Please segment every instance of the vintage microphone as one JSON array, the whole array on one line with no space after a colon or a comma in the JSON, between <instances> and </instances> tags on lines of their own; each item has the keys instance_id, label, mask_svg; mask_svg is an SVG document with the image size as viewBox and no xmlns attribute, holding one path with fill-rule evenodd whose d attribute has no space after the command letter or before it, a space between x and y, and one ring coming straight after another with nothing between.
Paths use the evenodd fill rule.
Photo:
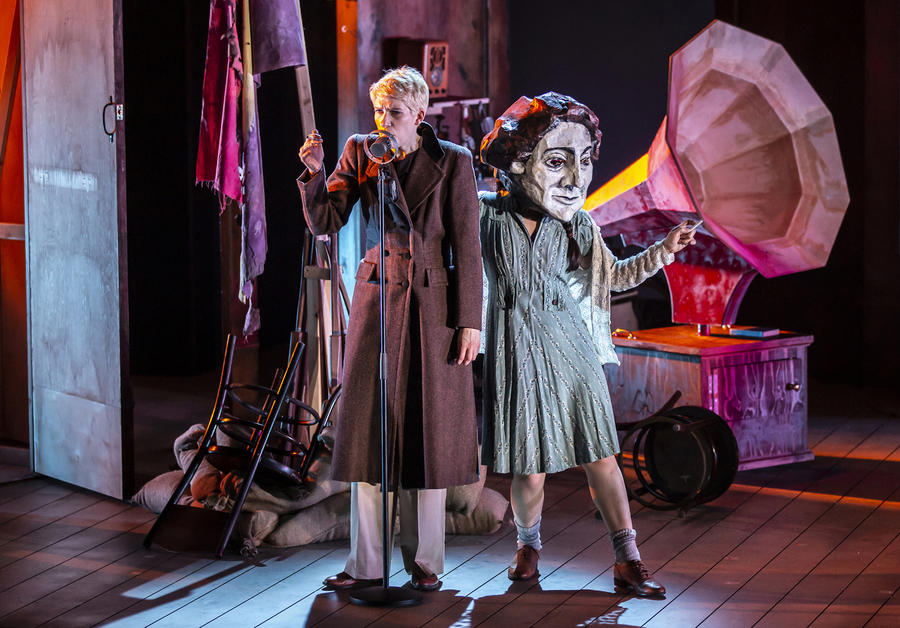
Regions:
<instances>
[{"instance_id":1,"label":"vintage microphone","mask_svg":"<svg viewBox=\"0 0 900 628\"><path fill-rule=\"evenodd\" d=\"M382 441L381 464L383 577L381 587L372 587L351 592L350 601L358 605L371 606L410 606L420 604L423 599L422 594L415 590L389 586L389 564L392 545L390 535L388 501L388 453L387 392L388 363L386 349L385 246L385 207L386 185L389 178L389 165L396 157L398 150L397 140L391 133L377 129L368 135L363 143L364 150L369 159L378 166L377 186L379 203L379 292L380 314L379 318L380 346L379 367L381 431Z\"/></svg>"},{"instance_id":2,"label":"vintage microphone","mask_svg":"<svg viewBox=\"0 0 900 628\"><path fill-rule=\"evenodd\" d=\"M372 161L380 166L384 166L394 160L397 148L397 142L393 135L386 131L376 130L368 135L364 142L364 149L367 155Z\"/></svg>"}]
</instances>

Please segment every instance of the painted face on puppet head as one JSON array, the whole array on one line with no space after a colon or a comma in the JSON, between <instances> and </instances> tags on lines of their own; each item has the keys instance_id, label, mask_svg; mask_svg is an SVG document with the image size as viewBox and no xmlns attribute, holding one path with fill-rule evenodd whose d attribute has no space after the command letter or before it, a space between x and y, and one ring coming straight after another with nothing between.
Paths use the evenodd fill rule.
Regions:
<instances>
[{"instance_id":1,"label":"painted face on puppet head","mask_svg":"<svg viewBox=\"0 0 900 628\"><path fill-rule=\"evenodd\" d=\"M515 163L511 169L515 174L521 174L517 179L517 197L540 211L564 222L568 222L584 205L588 186L592 179L592 141L588 130L582 123L562 122L543 137L535 148L530 158L525 164Z\"/></svg>"}]
</instances>

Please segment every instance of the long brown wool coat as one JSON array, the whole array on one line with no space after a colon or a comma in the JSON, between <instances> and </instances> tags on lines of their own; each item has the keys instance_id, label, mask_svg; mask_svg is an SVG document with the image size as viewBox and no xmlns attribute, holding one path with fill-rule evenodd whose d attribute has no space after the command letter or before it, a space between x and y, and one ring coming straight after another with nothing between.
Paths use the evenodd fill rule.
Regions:
<instances>
[{"instance_id":1,"label":"long brown wool coat","mask_svg":"<svg viewBox=\"0 0 900 628\"><path fill-rule=\"evenodd\" d=\"M471 366L456 365L458 328L481 329L482 269L479 238L478 203L471 154L465 148L437 139L431 127L423 124L419 130L424 142L409 171L403 191L397 181L397 204L410 222L408 250L404 238L388 237L385 261L389 440L398 443L391 469L391 485L397 464L401 466L400 483L405 488L443 488L475 482L478 478L477 439ZM358 269L348 328L342 401L336 428L333 476L341 481L381 482L378 243L368 250ZM355 202L359 199L366 224L378 214L377 167L364 155L362 134L350 137L335 171L325 182L323 172L298 180L308 227L317 235L337 232L347 221ZM407 391L412 393L410 413L406 413ZM391 178L398 179L391 163Z\"/></svg>"}]
</instances>

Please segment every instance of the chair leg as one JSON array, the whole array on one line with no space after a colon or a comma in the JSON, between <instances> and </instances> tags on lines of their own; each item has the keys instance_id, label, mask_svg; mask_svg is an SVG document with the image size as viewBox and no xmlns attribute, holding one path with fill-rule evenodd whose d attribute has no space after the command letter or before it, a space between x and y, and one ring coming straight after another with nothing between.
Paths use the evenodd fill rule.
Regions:
<instances>
[{"instance_id":1,"label":"chair leg","mask_svg":"<svg viewBox=\"0 0 900 628\"><path fill-rule=\"evenodd\" d=\"M298 474L302 482L306 483L309 475L310 468L318 449L318 443L314 440L312 440L306 450L303 462L298 472Z\"/></svg>"},{"instance_id":2,"label":"chair leg","mask_svg":"<svg viewBox=\"0 0 900 628\"><path fill-rule=\"evenodd\" d=\"M333 412L342 393L342 385L338 385L324 405L321 416L312 436L299 472L301 478L305 481L320 444L319 437L322 431L331 418Z\"/></svg>"},{"instance_id":3,"label":"chair leg","mask_svg":"<svg viewBox=\"0 0 900 628\"><path fill-rule=\"evenodd\" d=\"M144 547L149 547L155 535L164 521L188 487L212 443L223 408L227 386L230 380L235 342L235 337L229 333L227 341L215 406L206 430L196 453L177 488L168 501L162 512L158 516L143 542Z\"/></svg>"},{"instance_id":4,"label":"chair leg","mask_svg":"<svg viewBox=\"0 0 900 628\"><path fill-rule=\"evenodd\" d=\"M208 445L204 437L204 443L195 455L192 462L175 491L170 498L162 511L157 517L153 525L143 541L144 547L149 548L158 530L167 518L173 506L175 506L189 485L208 449Z\"/></svg>"},{"instance_id":5,"label":"chair leg","mask_svg":"<svg viewBox=\"0 0 900 628\"><path fill-rule=\"evenodd\" d=\"M248 468L225 527L221 535L215 553L217 557L221 558L250 489L271 432L287 396L288 388L304 348L303 343L298 343L294 346L288 367L282 377L277 390L277 395L268 412L262 432L257 437Z\"/></svg>"},{"instance_id":6,"label":"chair leg","mask_svg":"<svg viewBox=\"0 0 900 628\"><path fill-rule=\"evenodd\" d=\"M318 422L314 431L311 437L298 473L301 479L305 482L308 476L311 465L315 458L318 448L320 444L319 437L322 431L330 419L334 409L341 395L342 385L338 385L327 400L323 406L322 413L318 418Z\"/></svg>"},{"instance_id":7,"label":"chair leg","mask_svg":"<svg viewBox=\"0 0 900 628\"><path fill-rule=\"evenodd\" d=\"M241 487L237 495L226 525L221 534L215 553L217 558L222 558L227 544L233 532L237 520L250 489L256 469L257 465L253 465L252 470L248 470L247 474L241 484Z\"/></svg>"}]
</instances>

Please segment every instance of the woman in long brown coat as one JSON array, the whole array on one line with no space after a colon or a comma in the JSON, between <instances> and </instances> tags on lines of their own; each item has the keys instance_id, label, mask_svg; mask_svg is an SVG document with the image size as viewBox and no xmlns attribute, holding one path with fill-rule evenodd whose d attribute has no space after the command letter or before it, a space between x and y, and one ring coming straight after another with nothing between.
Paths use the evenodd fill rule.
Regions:
<instances>
[{"instance_id":1,"label":"woman in long brown coat","mask_svg":"<svg viewBox=\"0 0 900 628\"><path fill-rule=\"evenodd\" d=\"M481 326L482 271L478 225L478 204L471 154L465 148L437 139L432 128L423 122L428 100L428 86L417 70L405 67L388 73L370 88L377 127L395 135L400 149L390 167L389 196L385 213L385 271L388 377L389 470L391 488L399 485L401 542L404 564L415 588L429 590L438 587L437 575L443 570L445 488L478 481L477 442L471 364L478 352ZM344 588L381 577L380 499L376 485L381 482L379 355L379 238L377 186L378 166L370 161L363 150L364 134L349 138L335 171L325 180L322 167L321 137L310 137L301 149L300 158L309 171L299 181L307 224L314 234L335 233L347 222L354 204L359 199L367 234L366 253L358 268L349 322L341 409L336 426L333 478L353 482L351 552L345 571L325 581L330 588Z\"/></svg>"}]
</instances>

